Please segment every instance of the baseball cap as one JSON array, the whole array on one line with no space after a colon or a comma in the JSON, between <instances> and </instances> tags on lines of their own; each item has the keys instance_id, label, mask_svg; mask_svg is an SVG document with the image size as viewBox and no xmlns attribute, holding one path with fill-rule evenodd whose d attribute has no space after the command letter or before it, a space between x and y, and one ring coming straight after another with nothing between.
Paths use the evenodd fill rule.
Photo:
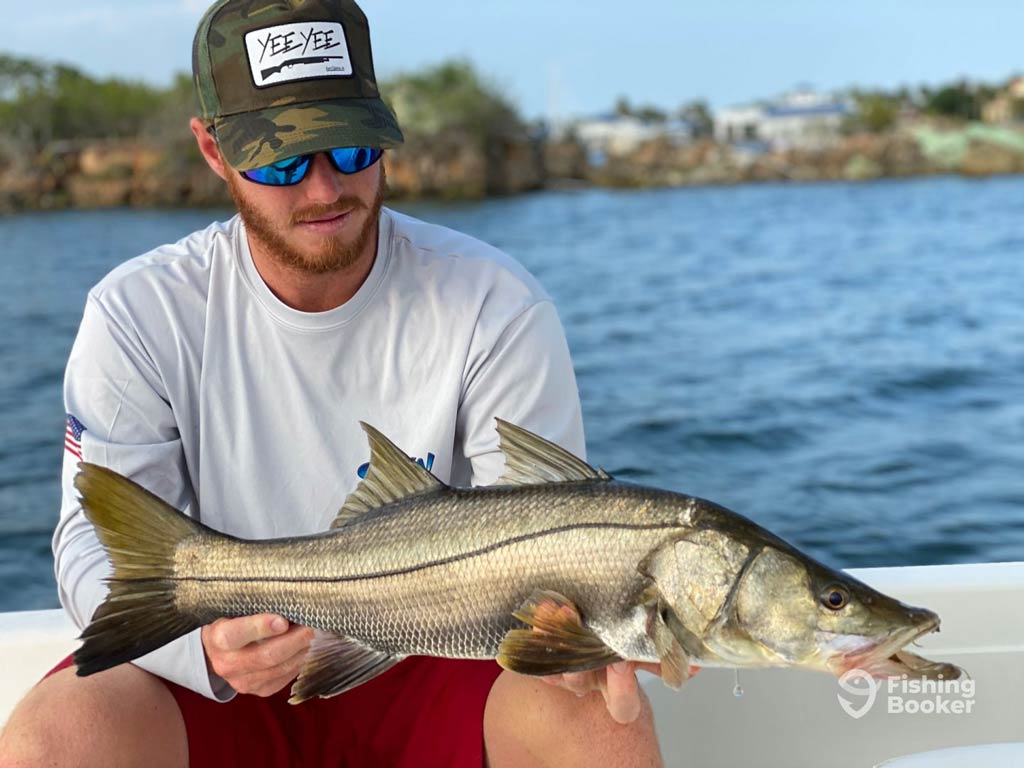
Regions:
<instances>
[{"instance_id":1,"label":"baseball cap","mask_svg":"<svg viewBox=\"0 0 1024 768\"><path fill-rule=\"evenodd\" d=\"M251 170L286 158L342 147L357 146L388 149L404 141L395 116L380 98L373 67L368 21L354 0L218 0L209 8L199 23L193 45L193 75L201 117L212 122L225 160L237 170Z\"/></svg>"}]
</instances>

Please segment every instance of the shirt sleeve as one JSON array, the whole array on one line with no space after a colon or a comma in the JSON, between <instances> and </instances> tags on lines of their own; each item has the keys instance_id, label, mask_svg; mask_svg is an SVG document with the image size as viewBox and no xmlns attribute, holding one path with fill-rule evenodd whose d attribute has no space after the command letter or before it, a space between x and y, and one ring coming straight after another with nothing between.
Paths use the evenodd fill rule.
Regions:
<instances>
[{"instance_id":1,"label":"shirt sleeve","mask_svg":"<svg viewBox=\"0 0 1024 768\"><path fill-rule=\"evenodd\" d=\"M546 298L531 305L514 318L502 329L493 343L470 360L457 421L455 466L457 470L460 457L468 464L469 485L486 485L495 482L503 472L504 463L495 426L495 417L500 417L550 440L585 460L585 445L579 394L565 335L553 303ZM463 478L456 479L453 470L453 482L458 485ZM463 457L457 455L462 446Z\"/></svg>"},{"instance_id":2,"label":"shirt sleeve","mask_svg":"<svg viewBox=\"0 0 1024 768\"><path fill-rule=\"evenodd\" d=\"M194 499L176 422L157 368L129 324L118 322L94 296L90 295L65 373L64 395L70 433L78 432L77 440L66 446L62 472L62 501L60 518L52 541L60 603L78 628L84 628L108 592L103 581L112 570L92 526L83 513L74 484L79 459L104 466L130 478L188 514ZM235 694L226 682L208 671L198 629L135 661L137 666L213 699L227 701Z\"/></svg>"}]
</instances>

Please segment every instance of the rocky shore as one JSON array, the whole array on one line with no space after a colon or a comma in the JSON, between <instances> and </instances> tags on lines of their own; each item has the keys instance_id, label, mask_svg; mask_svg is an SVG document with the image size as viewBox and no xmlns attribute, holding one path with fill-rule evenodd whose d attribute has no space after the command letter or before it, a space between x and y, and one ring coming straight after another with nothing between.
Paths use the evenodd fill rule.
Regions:
<instances>
[{"instance_id":1,"label":"rocky shore","mask_svg":"<svg viewBox=\"0 0 1024 768\"><path fill-rule=\"evenodd\" d=\"M413 141L388 155L387 170L392 198L476 199L573 184L628 188L644 188L775 181L865 180L947 174L973 176L1024 173L1024 132L978 124L950 127L923 124L885 133L847 136L826 149L755 152L706 140L678 146L666 140L653 140L628 153L592 165L582 147L572 142L552 143L520 137L481 144L452 133L439 139ZM37 156L28 157L9 150L0 152L0 213L34 209L229 205L229 201L219 180L205 167L193 146L184 141L172 147L129 141L98 140L54 143Z\"/></svg>"}]
</instances>

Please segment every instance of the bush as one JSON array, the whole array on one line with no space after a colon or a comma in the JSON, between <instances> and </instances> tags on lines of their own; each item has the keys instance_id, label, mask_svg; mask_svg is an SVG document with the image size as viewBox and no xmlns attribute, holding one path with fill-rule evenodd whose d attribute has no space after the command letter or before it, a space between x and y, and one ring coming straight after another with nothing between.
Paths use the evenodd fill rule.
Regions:
<instances>
[{"instance_id":1,"label":"bush","mask_svg":"<svg viewBox=\"0 0 1024 768\"><path fill-rule=\"evenodd\" d=\"M524 130L523 123L512 104L501 95L497 87L483 80L469 62L457 60L442 63L419 73L401 74L381 84L381 91L396 113L403 131L408 139L428 139L444 133L461 133L469 136L483 148L491 138L521 134Z\"/></svg>"},{"instance_id":2,"label":"bush","mask_svg":"<svg viewBox=\"0 0 1024 768\"><path fill-rule=\"evenodd\" d=\"M36 150L53 141L67 139L121 137L137 137L144 122L164 107L173 91L166 91L143 84L116 79L96 80L69 66L61 64L46 64L0 55L0 132L30 146Z\"/></svg>"},{"instance_id":3,"label":"bush","mask_svg":"<svg viewBox=\"0 0 1024 768\"><path fill-rule=\"evenodd\" d=\"M883 93L866 93L855 96L856 113L854 118L858 127L873 133L882 133L896 126L900 111L900 102L896 99Z\"/></svg>"}]
</instances>

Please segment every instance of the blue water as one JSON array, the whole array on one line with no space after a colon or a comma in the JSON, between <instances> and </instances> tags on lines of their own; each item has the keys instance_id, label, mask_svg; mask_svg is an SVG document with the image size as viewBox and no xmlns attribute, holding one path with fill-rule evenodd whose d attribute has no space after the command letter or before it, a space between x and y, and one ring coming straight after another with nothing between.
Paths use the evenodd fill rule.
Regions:
<instances>
[{"instance_id":1,"label":"blue water","mask_svg":"<svg viewBox=\"0 0 1024 768\"><path fill-rule=\"evenodd\" d=\"M541 279L558 303L574 357L585 415L590 459L618 476L707 497L754 518L828 563L848 566L1024 560L1024 178L983 181L944 179L847 185L762 186L637 192L573 191L457 205L396 205L401 210L469 232L514 254ZM0 314L0 611L56 606L49 538L58 513L63 431L61 375L88 288L115 264L160 243L178 238L225 212L122 210L25 215L0 220L0 279L6 291Z\"/></svg>"}]
</instances>

